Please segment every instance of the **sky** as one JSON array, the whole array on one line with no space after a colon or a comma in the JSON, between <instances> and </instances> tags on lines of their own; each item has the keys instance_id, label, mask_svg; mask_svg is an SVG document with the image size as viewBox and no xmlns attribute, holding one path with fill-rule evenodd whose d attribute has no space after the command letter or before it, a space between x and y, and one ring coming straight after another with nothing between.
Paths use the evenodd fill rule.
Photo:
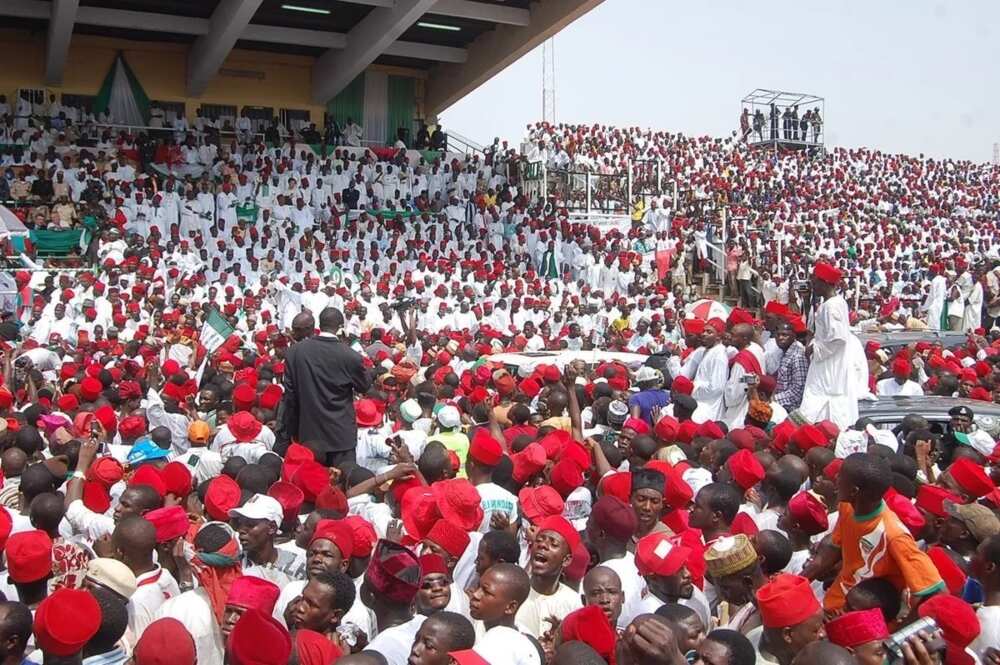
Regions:
<instances>
[{"instance_id":1,"label":"sky","mask_svg":"<svg viewBox=\"0 0 1000 665\"><path fill-rule=\"evenodd\" d=\"M673 0L606 0L555 36L556 122L638 126L693 135L727 136L737 127L742 98L756 87L814 94L825 98L825 128L827 146L864 147L931 157L992 161L994 143L1000 142L1000 0L852 0L747 2L742 0L683 2ZM445 127L483 144L497 136L520 141L528 124L542 119L542 51L538 47L440 115Z\"/></svg>"}]
</instances>

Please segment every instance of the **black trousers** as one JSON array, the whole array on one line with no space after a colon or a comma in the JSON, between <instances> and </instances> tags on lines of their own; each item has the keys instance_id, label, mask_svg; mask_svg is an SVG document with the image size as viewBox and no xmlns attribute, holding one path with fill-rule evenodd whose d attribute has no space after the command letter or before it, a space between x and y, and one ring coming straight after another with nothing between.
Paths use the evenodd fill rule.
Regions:
<instances>
[{"instance_id":1,"label":"black trousers","mask_svg":"<svg viewBox=\"0 0 1000 665\"><path fill-rule=\"evenodd\" d=\"M325 464L328 467L335 467L345 462L356 462L356 449L353 448L345 451L330 451L326 453Z\"/></svg>"}]
</instances>

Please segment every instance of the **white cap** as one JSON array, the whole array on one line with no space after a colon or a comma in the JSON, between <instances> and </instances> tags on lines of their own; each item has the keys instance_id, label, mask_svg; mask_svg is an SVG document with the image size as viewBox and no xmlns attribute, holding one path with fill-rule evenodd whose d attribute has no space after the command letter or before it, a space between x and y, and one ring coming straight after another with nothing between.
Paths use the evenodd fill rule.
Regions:
<instances>
[{"instance_id":1,"label":"white cap","mask_svg":"<svg viewBox=\"0 0 1000 665\"><path fill-rule=\"evenodd\" d=\"M243 517L247 519L258 520L267 520L271 521L276 525L280 525L283 520L283 510L281 504L275 499L269 496L260 494L254 494L244 505L230 510L229 517Z\"/></svg>"},{"instance_id":2,"label":"white cap","mask_svg":"<svg viewBox=\"0 0 1000 665\"><path fill-rule=\"evenodd\" d=\"M638 372L636 374L636 383L644 383L662 379L662 374L655 368L647 366L644 366L639 368Z\"/></svg>"},{"instance_id":3,"label":"white cap","mask_svg":"<svg viewBox=\"0 0 1000 665\"><path fill-rule=\"evenodd\" d=\"M457 427L461 424L460 414L457 408L451 405L446 405L439 410L436 416L439 424L442 427L451 429Z\"/></svg>"},{"instance_id":4,"label":"white cap","mask_svg":"<svg viewBox=\"0 0 1000 665\"><path fill-rule=\"evenodd\" d=\"M416 399L411 398L404 401L400 404L400 414L405 421L409 423L413 423L422 416L422 410Z\"/></svg>"},{"instance_id":5,"label":"white cap","mask_svg":"<svg viewBox=\"0 0 1000 665\"><path fill-rule=\"evenodd\" d=\"M984 456L988 456L992 454L995 444L994 440L989 433L981 429L977 430L967 434L971 447Z\"/></svg>"}]
</instances>

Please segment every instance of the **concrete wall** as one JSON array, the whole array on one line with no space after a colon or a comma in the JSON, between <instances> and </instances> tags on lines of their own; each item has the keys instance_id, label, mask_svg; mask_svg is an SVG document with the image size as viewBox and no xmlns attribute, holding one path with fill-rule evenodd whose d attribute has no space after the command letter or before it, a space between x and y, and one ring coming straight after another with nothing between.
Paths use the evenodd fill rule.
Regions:
<instances>
[{"instance_id":1,"label":"concrete wall","mask_svg":"<svg viewBox=\"0 0 1000 665\"><path fill-rule=\"evenodd\" d=\"M202 96L195 99L187 96L186 85L188 45L163 42L131 41L77 34L72 36L62 87L44 86L45 50L45 34L0 29L0 93L12 100L18 88L46 88L58 95L62 93L92 95L97 93L118 51L122 52L150 99L185 102L188 119L193 118L196 110L202 103L266 107L308 110L312 121L321 124L325 107L313 104L311 94L311 73L315 58L255 51L233 50ZM417 78L417 109L422 109L424 71L374 65L371 69L379 69L391 74Z\"/></svg>"}]
</instances>

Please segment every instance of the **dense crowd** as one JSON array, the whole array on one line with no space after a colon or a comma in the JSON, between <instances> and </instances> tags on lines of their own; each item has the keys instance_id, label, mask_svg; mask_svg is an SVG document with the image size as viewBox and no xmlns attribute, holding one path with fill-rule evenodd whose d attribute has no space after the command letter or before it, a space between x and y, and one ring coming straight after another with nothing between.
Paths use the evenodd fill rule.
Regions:
<instances>
[{"instance_id":1,"label":"dense crowd","mask_svg":"<svg viewBox=\"0 0 1000 665\"><path fill-rule=\"evenodd\" d=\"M25 247L0 329L4 383L0 391L0 536L6 569L0 575L0 656L12 663L406 665L675 665L996 663L1000 658L1000 449L1000 334L992 327L997 295L996 174L979 165L837 149L825 155L759 155L740 142L600 127L529 127L530 152L520 155L500 143L474 157L335 147L319 154L299 142L214 144L198 134L140 136L36 120L15 131L31 133L29 148L5 153L2 197L35 230L87 228L94 234L68 272ZM635 209L631 227L619 231L571 221L559 203L528 197L518 164L539 159L613 175L633 159L658 159L682 193ZM719 238L722 206L732 215L724 260L744 306L694 309L692 286ZM886 429L864 416L862 405L879 397L926 395L947 400L947 421L916 410ZM861 344L856 330L953 327L961 343Z\"/></svg>"}]
</instances>

